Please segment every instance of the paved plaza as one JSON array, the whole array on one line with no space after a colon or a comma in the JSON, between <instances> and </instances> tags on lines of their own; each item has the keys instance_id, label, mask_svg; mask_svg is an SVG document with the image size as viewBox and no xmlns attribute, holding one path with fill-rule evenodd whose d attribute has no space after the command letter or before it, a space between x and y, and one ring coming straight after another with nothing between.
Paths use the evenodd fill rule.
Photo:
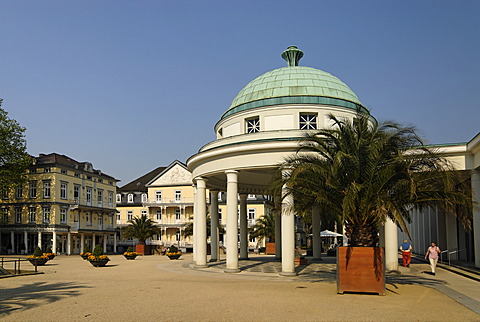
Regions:
<instances>
[{"instance_id":1,"label":"paved plaza","mask_svg":"<svg viewBox=\"0 0 480 322\"><path fill-rule=\"evenodd\" d=\"M229 274L223 272L225 262L211 263L208 269L194 269L191 255L183 255L180 260L172 261L164 256L145 256L129 262L122 255L114 255L106 268L95 268L78 256L59 256L40 269L45 274L0 279L0 321L60 321L64 320L125 321L247 321L339 320L386 321L480 321L480 283L441 269L435 277L425 273L429 265L420 262L412 264L410 269L401 267L401 274L388 274L387 279L387 296L357 294L336 295L336 278L334 257L297 268L298 277L279 277L281 263L269 256L253 255L249 261L240 261L241 273Z\"/></svg>"}]
</instances>

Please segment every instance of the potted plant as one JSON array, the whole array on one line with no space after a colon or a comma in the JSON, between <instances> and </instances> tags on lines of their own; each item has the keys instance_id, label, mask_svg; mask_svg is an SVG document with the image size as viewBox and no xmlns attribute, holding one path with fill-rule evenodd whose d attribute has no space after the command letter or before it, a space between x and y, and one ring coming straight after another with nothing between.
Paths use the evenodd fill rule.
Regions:
<instances>
[{"instance_id":1,"label":"potted plant","mask_svg":"<svg viewBox=\"0 0 480 322\"><path fill-rule=\"evenodd\" d=\"M52 252L52 248L49 246L47 249L46 253L43 254L48 257L49 260L51 260L55 258L56 254Z\"/></svg>"},{"instance_id":2,"label":"potted plant","mask_svg":"<svg viewBox=\"0 0 480 322\"><path fill-rule=\"evenodd\" d=\"M146 240L156 235L161 234L161 229L150 219L145 215L140 216L142 217L135 217L127 222L130 224L122 229L122 234L124 238L133 238L138 240L138 244L135 251L139 254L146 255L150 255L150 250L149 245L145 244Z\"/></svg>"},{"instance_id":3,"label":"potted plant","mask_svg":"<svg viewBox=\"0 0 480 322\"><path fill-rule=\"evenodd\" d=\"M449 163L432 149L426 148L413 127L405 127L393 122L378 123L367 113L358 112L352 120L338 118L330 114L331 127L307 134L300 141L300 152L288 159L282 168L290 172L281 179L280 187L285 186L288 194L293 194L296 207L319 207L325 215L334 216L345 228L345 233L348 240L348 247L339 247L337 253L337 292L342 293L346 291L385 293L385 268L383 248L379 247L379 228L388 218L398 225L409 235L406 223L410 218L406 207L414 205L422 207L431 206L439 206L459 216L468 228L470 221L468 215L471 211L471 195L465 182L459 179Z\"/></svg>"},{"instance_id":4,"label":"potted plant","mask_svg":"<svg viewBox=\"0 0 480 322\"><path fill-rule=\"evenodd\" d=\"M48 257L44 255L40 248L38 247L37 247L32 255L27 256L27 258L32 265L37 266L44 266L48 260Z\"/></svg>"},{"instance_id":5,"label":"potted plant","mask_svg":"<svg viewBox=\"0 0 480 322\"><path fill-rule=\"evenodd\" d=\"M124 252L124 257L128 260L134 260L137 256L138 254L137 253L133 251L132 247L128 247L126 252Z\"/></svg>"},{"instance_id":6,"label":"potted plant","mask_svg":"<svg viewBox=\"0 0 480 322\"><path fill-rule=\"evenodd\" d=\"M179 251L177 247L173 245L171 245L169 249L166 253L166 254L171 260L175 260L180 258L182 254L181 251Z\"/></svg>"},{"instance_id":7,"label":"potted plant","mask_svg":"<svg viewBox=\"0 0 480 322\"><path fill-rule=\"evenodd\" d=\"M255 223L250 229L250 239L256 238L260 241L262 240L266 240L266 248L265 253L275 255L275 214L272 212L267 212L264 216L258 219Z\"/></svg>"},{"instance_id":8,"label":"potted plant","mask_svg":"<svg viewBox=\"0 0 480 322\"><path fill-rule=\"evenodd\" d=\"M92 255L90 248L87 246L84 247L84 252L80 253L80 256L85 260L89 259L87 258Z\"/></svg>"},{"instance_id":9,"label":"potted plant","mask_svg":"<svg viewBox=\"0 0 480 322\"><path fill-rule=\"evenodd\" d=\"M108 256L104 255L102 247L100 245L96 245L92 254L86 259L95 267L104 267L109 261L110 260Z\"/></svg>"}]
</instances>

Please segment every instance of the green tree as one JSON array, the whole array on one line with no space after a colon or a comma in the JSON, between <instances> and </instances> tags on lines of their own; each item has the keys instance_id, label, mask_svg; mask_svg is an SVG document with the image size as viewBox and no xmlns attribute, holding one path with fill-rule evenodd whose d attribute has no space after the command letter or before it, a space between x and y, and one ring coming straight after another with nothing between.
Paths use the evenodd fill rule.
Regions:
<instances>
[{"instance_id":1,"label":"green tree","mask_svg":"<svg viewBox=\"0 0 480 322\"><path fill-rule=\"evenodd\" d=\"M409 235L406 223L411 221L407 207L415 205L421 208L429 206L440 206L450 213L455 214L468 229L471 223L472 203L469 185L459 177L448 162L432 149L426 148L413 127L403 127L393 122L375 123L368 114L358 113L354 120L343 120L330 115L333 127L306 134L300 141L301 150L283 164L283 168L290 170L290 174L281 179L281 185L286 185L288 193L293 195L298 207L306 209L315 206L328 210L329 214L337 217L341 223L345 224L350 246L377 246L379 226L389 217Z\"/></svg>"},{"instance_id":2,"label":"green tree","mask_svg":"<svg viewBox=\"0 0 480 322\"><path fill-rule=\"evenodd\" d=\"M0 191L10 190L14 187L24 183L26 176L26 171L32 162L32 158L26 153L26 141L24 136L25 128L20 126L18 122L8 117L8 113L3 109L1 107L3 100L0 98Z\"/></svg>"},{"instance_id":3,"label":"green tree","mask_svg":"<svg viewBox=\"0 0 480 322\"><path fill-rule=\"evenodd\" d=\"M135 217L131 220L128 221L129 225L122 228L122 234L124 238L132 238L137 239L140 245L144 245L146 240L152 237L161 233L161 229L150 219L145 215L140 216L142 217Z\"/></svg>"},{"instance_id":4,"label":"green tree","mask_svg":"<svg viewBox=\"0 0 480 322\"><path fill-rule=\"evenodd\" d=\"M255 224L250 228L250 232L249 234L250 238L258 238L259 241L264 239L268 242L275 242L275 215L273 211L267 211L265 215L256 220Z\"/></svg>"}]
</instances>

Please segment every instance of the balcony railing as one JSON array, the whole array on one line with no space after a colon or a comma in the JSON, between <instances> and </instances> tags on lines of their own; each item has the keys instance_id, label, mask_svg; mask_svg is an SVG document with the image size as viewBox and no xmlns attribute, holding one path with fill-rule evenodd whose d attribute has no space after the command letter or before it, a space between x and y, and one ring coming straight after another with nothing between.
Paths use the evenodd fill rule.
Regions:
<instances>
[{"instance_id":1,"label":"balcony railing","mask_svg":"<svg viewBox=\"0 0 480 322\"><path fill-rule=\"evenodd\" d=\"M68 200L68 201L72 206L73 209L77 206L94 206L102 208L115 208L115 207L114 203L110 202L96 201L89 200L88 202L86 198L76 198L72 200Z\"/></svg>"},{"instance_id":2,"label":"balcony railing","mask_svg":"<svg viewBox=\"0 0 480 322\"><path fill-rule=\"evenodd\" d=\"M170 198L152 199L148 199L142 204L147 205L153 205L151 206L158 205L177 204L192 204L192 206L194 202L194 198L187 198L181 197L183 198Z\"/></svg>"}]
</instances>

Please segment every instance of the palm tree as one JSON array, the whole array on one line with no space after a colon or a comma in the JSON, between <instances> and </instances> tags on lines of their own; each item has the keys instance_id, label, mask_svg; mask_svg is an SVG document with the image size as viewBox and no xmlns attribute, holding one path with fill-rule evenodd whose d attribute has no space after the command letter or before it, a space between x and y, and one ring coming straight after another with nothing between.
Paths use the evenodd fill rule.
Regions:
<instances>
[{"instance_id":1,"label":"palm tree","mask_svg":"<svg viewBox=\"0 0 480 322\"><path fill-rule=\"evenodd\" d=\"M270 211L263 216L259 218L256 222L250 229L250 238L258 238L260 242L260 240L266 239L267 242L275 242L275 214Z\"/></svg>"},{"instance_id":2,"label":"palm tree","mask_svg":"<svg viewBox=\"0 0 480 322\"><path fill-rule=\"evenodd\" d=\"M135 217L127 222L130 224L122 229L123 236L126 238L134 238L138 240L139 245L145 245L145 241L150 238L161 233L160 227L155 224L155 222L150 219L145 215L140 216L142 217Z\"/></svg>"},{"instance_id":3,"label":"palm tree","mask_svg":"<svg viewBox=\"0 0 480 322\"><path fill-rule=\"evenodd\" d=\"M462 220L466 228L470 227L472 202L468 184L461 181L448 162L431 149L424 147L423 141L418 137L413 127L403 127L393 122L375 123L368 114L359 112L353 120L344 120L330 115L333 127L308 133L301 139L298 153L285 161L282 168L291 172L281 179L281 185L287 185L287 193L292 194L299 209L306 209L314 206L329 210L329 214L336 216L346 227L346 232L350 246L377 246L379 226L389 217L409 235L406 223L410 221L408 206L425 207L439 205Z\"/></svg>"}]
</instances>

